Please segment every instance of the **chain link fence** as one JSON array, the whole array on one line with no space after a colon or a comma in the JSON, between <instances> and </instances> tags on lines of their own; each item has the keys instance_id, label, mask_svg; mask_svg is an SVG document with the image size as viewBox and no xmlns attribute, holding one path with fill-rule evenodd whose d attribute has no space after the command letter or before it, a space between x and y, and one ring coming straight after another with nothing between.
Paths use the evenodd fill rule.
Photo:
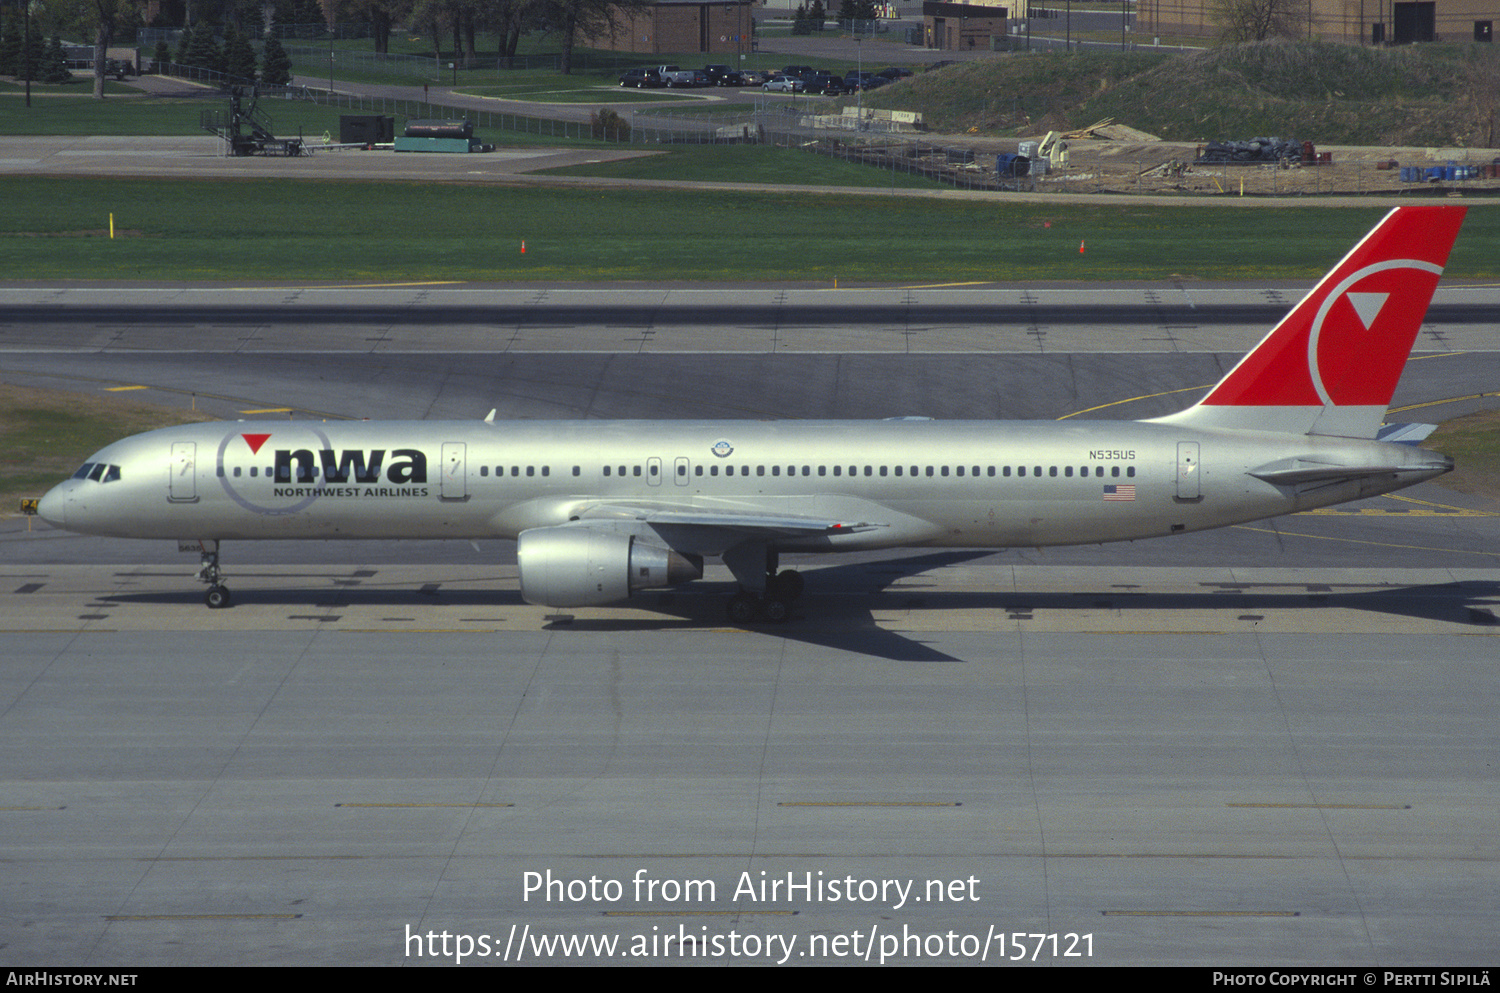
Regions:
<instances>
[{"instance_id":1,"label":"chain link fence","mask_svg":"<svg viewBox=\"0 0 1500 993\"><path fill-rule=\"evenodd\" d=\"M305 87L262 87L260 97L294 99L401 119L468 119L477 132L511 132L555 139L604 141L646 146L680 144L766 144L859 163L873 170L924 177L959 189L1084 194L1174 194L1198 196L1291 197L1500 189L1500 161L1491 149L1470 150L1440 162L1336 161L1314 166L1193 164L1190 157L1173 158L1170 149L1157 156L1115 157L1039 173L1027 168L1019 175L994 152L914 133L898 133L905 125L826 113L808 113L808 108L758 98L750 110L695 114L669 110L635 110L628 115L629 130L611 131L588 119L572 120L502 111L475 110L431 101L352 95ZM174 65L184 75L218 83L223 75ZM1454 167L1433 178L1433 167L1450 165Z\"/></svg>"}]
</instances>

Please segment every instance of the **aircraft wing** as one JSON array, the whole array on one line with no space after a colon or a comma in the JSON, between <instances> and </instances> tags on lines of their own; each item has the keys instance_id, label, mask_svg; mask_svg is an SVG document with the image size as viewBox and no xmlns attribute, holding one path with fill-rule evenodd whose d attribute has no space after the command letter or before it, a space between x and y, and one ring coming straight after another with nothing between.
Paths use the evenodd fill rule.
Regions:
<instances>
[{"instance_id":1,"label":"aircraft wing","mask_svg":"<svg viewBox=\"0 0 1500 993\"><path fill-rule=\"evenodd\" d=\"M700 527L719 529L746 535L757 535L767 537L847 534L889 527L887 523L843 520L801 515L755 513L730 509L699 509L626 503L596 504L579 515L581 520L634 521L649 525Z\"/></svg>"}]
</instances>

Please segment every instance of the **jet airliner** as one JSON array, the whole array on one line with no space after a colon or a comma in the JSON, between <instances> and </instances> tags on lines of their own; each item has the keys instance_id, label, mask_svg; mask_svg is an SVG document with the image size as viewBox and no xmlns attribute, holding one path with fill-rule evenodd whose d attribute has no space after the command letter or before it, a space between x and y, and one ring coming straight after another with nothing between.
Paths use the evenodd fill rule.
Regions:
<instances>
[{"instance_id":1,"label":"jet airliner","mask_svg":"<svg viewBox=\"0 0 1500 993\"><path fill-rule=\"evenodd\" d=\"M162 429L124 439L101 450L41 500L39 514L57 527L88 534L173 539L199 553L210 608L231 603L218 558L221 542L264 539L508 538L516 540L521 594L528 602L554 607L600 605L701 578L705 557L721 557L741 587L726 605L733 621L785 620L803 585L795 570L778 570L778 555L914 546L1027 547L1120 541L1200 531L1345 502L1407 487L1453 469L1447 456L1377 439L1386 411L1464 217L1463 207L1396 207L1372 230L1198 404L1173 415L1141 421L588 421L338 422L221 422Z\"/></svg>"}]
</instances>

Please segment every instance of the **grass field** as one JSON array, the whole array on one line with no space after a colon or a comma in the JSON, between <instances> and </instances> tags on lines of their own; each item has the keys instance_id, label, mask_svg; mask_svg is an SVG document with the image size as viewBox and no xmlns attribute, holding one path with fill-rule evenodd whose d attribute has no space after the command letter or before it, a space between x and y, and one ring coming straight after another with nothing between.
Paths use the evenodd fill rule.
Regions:
<instances>
[{"instance_id":1,"label":"grass field","mask_svg":"<svg viewBox=\"0 0 1500 993\"><path fill-rule=\"evenodd\" d=\"M115 400L108 396L60 395L54 392L0 383L0 517L16 514L21 497L40 497L46 489L71 475L89 454L124 436L154 428L212 419L183 411Z\"/></svg>"},{"instance_id":2,"label":"grass field","mask_svg":"<svg viewBox=\"0 0 1500 993\"><path fill-rule=\"evenodd\" d=\"M0 234L10 279L391 280L674 280L935 282L976 280L1301 279L1318 276L1379 218L1385 209L1322 208L1299 203L1284 209L1233 210L1185 203L1168 207L1117 204L1012 204L871 195L685 190L636 190L345 182L207 181L200 182L38 177L0 178ZM1448 269L1451 277L1500 277L1500 256L1491 250L1500 234L1500 210L1472 209ZM100 237L112 210L122 238ZM824 161L808 157L808 169L821 169Z\"/></svg>"}]
</instances>

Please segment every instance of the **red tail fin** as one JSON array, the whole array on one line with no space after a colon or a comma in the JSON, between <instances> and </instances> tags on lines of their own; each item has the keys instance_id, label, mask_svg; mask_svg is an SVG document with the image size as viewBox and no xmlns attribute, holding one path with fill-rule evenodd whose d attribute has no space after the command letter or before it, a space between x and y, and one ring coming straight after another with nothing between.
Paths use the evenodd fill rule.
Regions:
<instances>
[{"instance_id":1,"label":"red tail fin","mask_svg":"<svg viewBox=\"0 0 1500 993\"><path fill-rule=\"evenodd\" d=\"M1394 392L1466 212L1465 206L1396 207L1367 235L1302 300L1198 405L1170 420L1213 426L1373 438Z\"/></svg>"}]
</instances>

